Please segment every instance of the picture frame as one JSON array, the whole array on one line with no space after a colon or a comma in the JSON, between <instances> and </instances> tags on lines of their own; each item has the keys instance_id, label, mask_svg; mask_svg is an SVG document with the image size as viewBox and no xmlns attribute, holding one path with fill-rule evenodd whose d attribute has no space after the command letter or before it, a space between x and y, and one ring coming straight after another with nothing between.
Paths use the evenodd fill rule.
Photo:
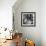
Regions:
<instances>
[{"instance_id":1,"label":"picture frame","mask_svg":"<svg viewBox=\"0 0 46 46\"><path fill-rule=\"evenodd\" d=\"M15 17L13 12L13 20L12 18L13 24L13 32L15 29Z\"/></svg>"},{"instance_id":2,"label":"picture frame","mask_svg":"<svg viewBox=\"0 0 46 46\"><path fill-rule=\"evenodd\" d=\"M21 12L21 26L26 27L35 27L36 25L36 12Z\"/></svg>"}]
</instances>

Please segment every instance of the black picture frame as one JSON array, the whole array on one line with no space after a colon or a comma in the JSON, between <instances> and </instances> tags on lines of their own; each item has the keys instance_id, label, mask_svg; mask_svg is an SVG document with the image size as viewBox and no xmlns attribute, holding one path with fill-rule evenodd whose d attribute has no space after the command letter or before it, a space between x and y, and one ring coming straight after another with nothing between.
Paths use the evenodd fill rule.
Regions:
<instances>
[{"instance_id":1,"label":"black picture frame","mask_svg":"<svg viewBox=\"0 0 46 46\"><path fill-rule=\"evenodd\" d=\"M21 12L21 26L24 27L35 27L36 25L36 12Z\"/></svg>"}]
</instances>

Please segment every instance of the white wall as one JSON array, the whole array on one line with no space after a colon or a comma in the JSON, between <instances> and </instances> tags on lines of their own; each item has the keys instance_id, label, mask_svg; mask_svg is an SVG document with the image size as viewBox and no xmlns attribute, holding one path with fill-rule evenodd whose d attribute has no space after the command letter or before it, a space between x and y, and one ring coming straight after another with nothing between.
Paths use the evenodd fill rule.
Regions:
<instances>
[{"instance_id":1,"label":"white wall","mask_svg":"<svg viewBox=\"0 0 46 46\"><path fill-rule=\"evenodd\" d=\"M15 11L14 14L15 12L15 29L19 30L17 31L19 32L23 32L25 38L31 39L35 41L37 46L40 46L40 41L41 43L40 39L41 41L40 36L41 36L40 31L41 33L40 28L40 1L38 0L25 0L20 4L22 5L19 5L17 9L16 9L16 5L15 8L16 10ZM21 12L36 12L36 27L21 27ZM19 2L19 1L18 0L18 2Z\"/></svg>"},{"instance_id":2,"label":"white wall","mask_svg":"<svg viewBox=\"0 0 46 46\"><path fill-rule=\"evenodd\" d=\"M45 44L45 40L42 40L45 39L46 38L45 35L46 33L45 33L45 28L46 26L45 26L45 23L46 21L45 21L45 18L46 16L45 16L46 14L44 15L44 12L45 12L45 6L44 5L45 5L45 0L23 0L23 2L20 3L20 4L18 5L18 3L15 3L15 5L13 6L14 19L15 19L14 25L15 24L15 30L18 30L18 32L22 32L23 33L23 36L25 38L31 39L35 41L36 46L41 46L42 43L42 46L46 46L46 44ZM36 12L36 27L21 27L21 12ZM17 1L20 2L19 0ZM18 6L16 7L16 5ZM44 36L44 39L43 36ZM44 11L43 10L44 9ZM42 21L42 20L44 20ZM44 7L43 7L44 6ZM44 15L44 16L43 15ZM43 21L44 21L44 22ZM44 30L44 31L43 31ZM44 35L43 35L44 34ZM43 38L43 39L42 38ZM43 42L44 41L44 42Z\"/></svg>"},{"instance_id":3,"label":"white wall","mask_svg":"<svg viewBox=\"0 0 46 46\"><path fill-rule=\"evenodd\" d=\"M0 27L6 27L10 29L12 28L12 8L13 4L17 1L15 0L0 0Z\"/></svg>"},{"instance_id":4,"label":"white wall","mask_svg":"<svg viewBox=\"0 0 46 46\"><path fill-rule=\"evenodd\" d=\"M46 0L42 0L41 3L41 25L40 23L41 27L40 25L41 29L41 34L42 46L46 46Z\"/></svg>"}]
</instances>

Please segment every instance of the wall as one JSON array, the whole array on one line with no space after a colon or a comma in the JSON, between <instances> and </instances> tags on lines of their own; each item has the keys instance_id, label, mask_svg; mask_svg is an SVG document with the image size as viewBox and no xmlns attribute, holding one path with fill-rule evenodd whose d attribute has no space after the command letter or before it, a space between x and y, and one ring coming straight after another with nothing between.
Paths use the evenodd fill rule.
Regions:
<instances>
[{"instance_id":1,"label":"wall","mask_svg":"<svg viewBox=\"0 0 46 46\"><path fill-rule=\"evenodd\" d=\"M41 31L40 29L41 33L41 34L42 46L46 46L46 0L42 0L41 3L41 22L40 26L41 25L40 27Z\"/></svg>"},{"instance_id":2,"label":"wall","mask_svg":"<svg viewBox=\"0 0 46 46\"><path fill-rule=\"evenodd\" d=\"M6 27L10 29L12 29L12 8L13 4L17 1L15 0L0 0L0 27Z\"/></svg>"},{"instance_id":3,"label":"wall","mask_svg":"<svg viewBox=\"0 0 46 46\"><path fill-rule=\"evenodd\" d=\"M15 23L15 30L18 30L18 32L22 32L23 34L24 39L27 39L25 38L30 39L34 41L35 41L36 46L41 46L41 31L40 27L42 26L40 26L41 22L40 24L41 20L40 17L41 19L41 1L39 0L23 0L20 4L19 2L19 6L17 2L13 7L14 21L15 19L14 25ZM36 27L21 27L21 12L36 12ZM20 2L19 0L17 1ZM17 4L17 8L16 6Z\"/></svg>"},{"instance_id":4,"label":"wall","mask_svg":"<svg viewBox=\"0 0 46 46\"><path fill-rule=\"evenodd\" d=\"M22 2L19 4L19 5L15 6L17 3L15 3L16 2L16 0L0 0L0 26L3 26L4 27L4 26L9 28L12 28L12 7L14 3L16 4L14 5L14 7L13 7L14 10L13 11L16 11L14 13L16 13L15 15L17 16L15 18L16 21L15 21L15 27L18 31L23 32L24 35L24 38L26 36L27 37L27 34L28 34L28 37L29 35L32 36L29 38L34 39L37 42L37 45L39 44L39 42L37 42L38 41L38 39L40 40L41 39L41 42L42 42L42 46L46 46L46 0L41 0L41 13L38 12L40 10L37 11L36 9L37 12L40 14L42 14L38 16L38 13L36 18L37 18L36 20L37 20L37 25L36 25L37 26L32 28L32 27L21 27L21 15L20 15L21 13L20 13L21 11L30 11L31 8L31 12L33 10L34 11L35 8L32 7L35 7L34 5L36 4L36 5L38 5L38 7L36 6L37 8L39 7L39 9L40 9L40 5L39 4L40 4L40 0L39 1L37 0L37 1L36 0L30 0L31 2L33 2L30 4L32 8L29 7L27 7L27 5L25 4L26 1L23 0L24 2L23 2L24 4L23 5L26 5L26 7L22 6L22 4L21 4ZM39 34L36 36L37 31L39 33L40 32L41 35L41 38L40 38L40 35ZM21 11L18 9L20 5L21 6L20 8L21 9ZM26 10L25 8L28 8L29 10ZM18 12L16 12L17 10L18 9ZM34 3L34 4L32 4L32 3ZM20 2L20 1L17 1ZM28 6L29 6L29 3ZM17 15L17 14L19 14ZM18 18L20 18L18 19ZM39 20L39 19L41 19ZM39 23L39 22L41 22ZM18 27L18 26L20 26ZM39 28L39 27L41 27ZM36 2L35 1L36 1ZM21 5L20 4L21 4ZM32 5L31 4L32 4ZM32 5L33 5L33 6ZM33 8L33 9L32 9ZM20 12L19 12L20 11ZM19 12L19 13L18 12ZM16 24L17 24L17 25ZM28 33L27 32L28 32ZM26 33L27 33L27 34Z\"/></svg>"}]
</instances>

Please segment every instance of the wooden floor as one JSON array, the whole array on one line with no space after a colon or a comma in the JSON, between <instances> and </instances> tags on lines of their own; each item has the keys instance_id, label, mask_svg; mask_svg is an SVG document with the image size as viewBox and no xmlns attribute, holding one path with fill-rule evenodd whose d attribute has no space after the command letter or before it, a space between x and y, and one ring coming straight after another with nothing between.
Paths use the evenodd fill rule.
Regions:
<instances>
[{"instance_id":1,"label":"wooden floor","mask_svg":"<svg viewBox=\"0 0 46 46\"><path fill-rule=\"evenodd\" d=\"M6 40L6 42L2 43L0 46L16 46L15 43L15 39L11 40Z\"/></svg>"}]
</instances>

